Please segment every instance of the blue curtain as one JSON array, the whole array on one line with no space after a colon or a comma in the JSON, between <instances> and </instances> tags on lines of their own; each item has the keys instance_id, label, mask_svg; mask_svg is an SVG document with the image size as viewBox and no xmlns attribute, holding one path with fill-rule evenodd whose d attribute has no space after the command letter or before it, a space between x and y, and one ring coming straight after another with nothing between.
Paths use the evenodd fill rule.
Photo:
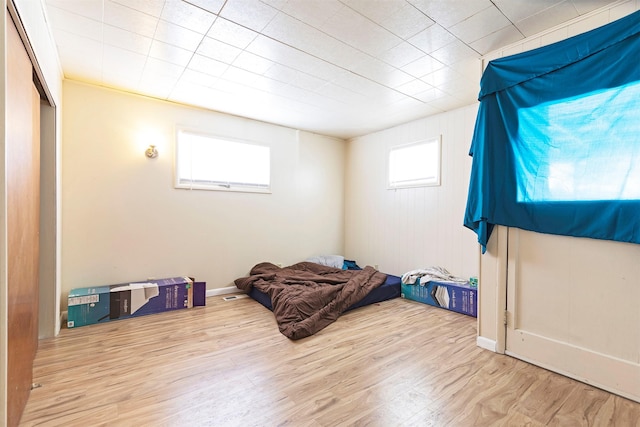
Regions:
<instances>
[{"instance_id":1,"label":"blue curtain","mask_svg":"<svg viewBox=\"0 0 640 427\"><path fill-rule=\"evenodd\" d=\"M484 253L494 225L502 225L547 233L640 243L640 11L597 29L538 49L489 62L481 80L480 103L470 153L473 159L464 225L476 232Z\"/></svg>"}]
</instances>

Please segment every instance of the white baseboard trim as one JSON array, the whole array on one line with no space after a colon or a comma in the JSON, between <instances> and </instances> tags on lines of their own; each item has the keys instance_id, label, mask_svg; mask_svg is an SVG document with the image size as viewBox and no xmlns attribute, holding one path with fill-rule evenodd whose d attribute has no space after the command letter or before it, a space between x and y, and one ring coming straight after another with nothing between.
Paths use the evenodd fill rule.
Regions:
<instances>
[{"instance_id":1,"label":"white baseboard trim","mask_svg":"<svg viewBox=\"0 0 640 427\"><path fill-rule=\"evenodd\" d=\"M497 344L495 340L492 340L485 337L479 336L478 336L476 342L477 346L482 348L493 352L497 352Z\"/></svg>"},{"instance_id":2,"label":"white baseboard trim","mask_svg":"<svg viewBox=\"0 0 640 427\"><path fill-rule=\"evenodd\" d=\"M206 297L210 297L214 296L221 295L236 293L242 293L243 291L234 286L230 286L230 287L210 289L206 290Z\"/></svg>"}]
</instances>

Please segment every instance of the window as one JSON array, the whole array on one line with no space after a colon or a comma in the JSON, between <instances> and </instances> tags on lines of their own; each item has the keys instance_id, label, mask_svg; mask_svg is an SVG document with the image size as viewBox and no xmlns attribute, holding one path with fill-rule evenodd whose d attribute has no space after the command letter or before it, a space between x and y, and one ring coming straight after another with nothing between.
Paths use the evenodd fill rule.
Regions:
<instances>
[{"instance_id":1,"label":"window","mask_svg":"<svg viewBox=\"0 0 640 427\"><path fill-rule=\"evenodd\" d=\"M440 185L440 138L435 138L409 144L392 147L389 152L388 165L388 188L392 189L423 186L435 186Z\"/></svg>"},{"instance_id":2,"label":"window","mask_svg":"<svg viewBox=\"0 0 640 427\"><path fill-rule=\"evenodd\" d=\"M470 153L473 158L464 224L476 233L484 251L494 226L499 225L552 234L640 243L640 66L627 59L640 56L640 10L600 28L527 52L490 61L481 79L480 102Z\"/></svg>"},{"instance_id":3,"label":"window","mask_svg":"<svg viewBox=\"0 0 640 427\"><path fill-rule=\"evenodd\" d=\"M201 189L227 191L270 192L270 147L184 130L178 130L176 140L176 188Z\"/></svg>"}]
</instances>

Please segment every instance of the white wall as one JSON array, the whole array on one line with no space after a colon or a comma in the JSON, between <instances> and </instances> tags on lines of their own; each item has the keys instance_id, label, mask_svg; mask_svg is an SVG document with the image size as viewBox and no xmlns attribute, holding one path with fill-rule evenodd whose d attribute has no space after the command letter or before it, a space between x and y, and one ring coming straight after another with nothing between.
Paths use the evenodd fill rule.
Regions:
<instances>
[{"instance_id":1,"label":"white wall","mask_svg":"<svg viewBox=\"0 0 640 427\"><path fill-rule=\"evenodd\" d=\"M288 264L300 261L311 255L343 252L345 141L237 117L184 106L65 80L64 93L62 208L63 212L62 251L63 298L71 288L180 275L189 275L206 282L209 289L232 286L233 279L246 275L252 266L261 261ZM173 141L177 125L225 136L263 143L271 146L272 166L272 194L264 194L177 189L173 188ZM148 142L140 138L146 132L156 133L153 141L158 147L159 157L150 160L143 155Z\"/></svg>"},{"instance_id":2,"label":"white wall","mask_svg":"<svg viewBox=\"0 0 640 427\"><path fill-rule=\"evenodd\" d=\"M389 129L354 139L348 143L347 164L345 231L345 255L356 260L360 264L378 265L381 271L399 275L413 269L434 266L446 267L452 274L464 277L478 276L479 272L479 250L475 234L462 225L466 201L471 162L468 155L477 111L477 104L463 108L415 121ZM442 139L441 186L387 190L387 156L390 147L441 135Z\"/></svg>"}]
</instances>

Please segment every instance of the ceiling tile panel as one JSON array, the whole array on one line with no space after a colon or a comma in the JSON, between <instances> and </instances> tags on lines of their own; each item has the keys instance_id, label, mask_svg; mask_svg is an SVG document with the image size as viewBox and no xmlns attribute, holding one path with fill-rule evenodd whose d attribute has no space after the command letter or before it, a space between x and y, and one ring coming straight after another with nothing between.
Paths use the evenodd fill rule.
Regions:
<instances>
[{"instance_id":1,"label":"ceiling tile panel","mask_svg":"<svg viewBox=\"0 0 640 427\"><path fill-rule=\"evenodd\" d=\"M456 40L456 37L449 31L438 24L434 24L409 39L408 42L417 48L428 54L449 44Z\"/></svg>"},{"instance_id":2,"label":"ceiling tile panel","mask_svg":"<svg viewBox=\"0 0 640 427\"><path fill-rule=\"evenodd\" d=\"M381 25L394 34L403 39L407 39L419 33L434 24L434 21L409 3L405 3L401 9L389 16L379 21L380 25Z\"/></svg>"},{"instance_id":3,"label":"ceiling tile panel","mask_svg":"<svg viewBox=\"0 0 640 427\"><path fill-rule=\"evenodd\" d=\"M444 63L441 62L437 59L429 55L425 55L417 60L412 62L406 66L402 67L402 70L411 75L418 78L444 67Z\"/></svg>"},{"instance_id":4,"label":"ceiling tile panel","mask_svg":"<svg viewBox=\"0 0 640 427\"><path fill-rule=\"evenodd\" d=\"M147 37L153 37L156 29L157 22L157 18L150 15L108 0L104 1L104 20L110 25Z\"/></svg>"},{"instance_id":5,"label":"ceiling tile panel","mask_svg":"<svg viewBox=\"0 0 640 427\"><path fill-rule=\"evenodd\" d=\"M48 14L50 19L51 25L53 30L61 29L68 33L102 42L103 38L103 24L98 20L91 19L84 16L73 13L73 12L55 7L51 7Z\"/></svg>"},{"instance_id":6,"label":"ceiling tile panel","mask_svg":"<svg viewBox=\"0 0 640 427\"><path fill-rule=\"evenodd\" d=\"M404 1L374 0L341 0L341 2L354 11L374 22L379 23L395 13L404 6Z\"/></svg>"},{"instance_id":7,"label":"ceiling tile panel","mask_svg":"<svg viewBox=\"0 0 640 427\"><path fill-rule=\"evenodd\" d=\"M337 0L288 0L280 10L284 13L309 25L316 28L320 28L323 24L333 17L338 11L345 6Z\"/></svg>"},{"instance_id":8,"label":"ceiling tile panel","mask_svg":"<svg viewBox=\"0 0 640 427\"><path fill-rule=\"evenodd\" d=\"M103 0L47 0L47 5L52 9L59 9L100 22L103 20ZM65 29L69 30L72 28L68 27Z\"/></svg>"},{"instance_id":9,"label":"ceiling tile panel","mask_svg":"<svg viewBox=\"0 0 640 427\"><path fill-rule=\"evenodd\" d=\"M516 2L512 0L493 0L496 5L505 15L511 22L516 22L541 12L566 0L540 0L525 2Z\"/></svg>"},{"instance_id":10,"label":"ceiling tile panel","mask_svg":"<svg viewBox=\"0 0 640 427\"><path fill-rule=\"evenodd\" d=\"M205 36L202 34L160 19L157 24L157 28L155 32L154 39L188 50L195 51Z\"/></svg>"},{"instance_id":11,"label":"ceiling tile panel","mask_svg":"<svg viewBox=\"0 0 640 427\"><path fill-rule=\"evenodd\" d=\"M289 46L293 47L314 57L323 58L324 61L346 68L350 67L361 58L363 54L339 39L327 34L281 12L265 29L264 34Z\"/></svg>"},{"instance_id":12,"label":"ceiling tile panel","mask_svg":"<svg viewBox=\"0 0 640 427\"><path fill-rule=\"evenodd\" d=\"M119 28L108 25L104 25L103 32L104 43L110 45L133 51L140 54L148 55L153 39L128 31L123 30Z\"/></svg>"},{"instance_id":13,"label":"ceiling tile panel","mask_svg":"<svg viewBox=\"0 0 640 427\"><path fill-rule=\"evenodd\" d=\"M608 0L590 0L586 1L582 0L571 0L571 2L577 11L579 15L582 15L603 7L608 5L612 2Z\"/></svg>"},{"instance_id":14,"label":"ceiling tile panel","mask_svg":"<svg viewBox=\"0 0 640 427\"><path fill-rule=\"evenodd\" d=\"M184 0L184 1L214 14L218 14L225 2L225 0Z\"/></svg>"},{"instance_id":15,"label":"ceiling tile panel","mask_svg":"<svg viewBox=\"0 0 640 427\"><path fill-rule=\"evenodd\" d=\"M352 47L374 56L387 50L399 44L403 40L398 37L387 30L377 25L352 9L344 7L329 21L321 28L322 31Z\"/></svg>"},{"instance_id":16,"label":"ceiling tile panel","mask_svg":"<svg viewBox=\"0 0 640 427\"><path fill-rule=\"evenodd\" d=\"M500 47L503 46L509 45L523 39L524 37L513 24L503 28L469 44L477 52L483 55Z\"/></svg>"},{"instance_id":17,"label":"ceiling tile panel","mask_svg":"<svg viewBox=\"0 0 640 427\"><path fill-rule=\"evenodd\" d=\"M510 25L510 21L495 7L488 7L461 22L449 28L449 31L462 41L466 43L471 43Z\"/></svg>"},{"instance_id":18,"label":"ceiling tile panel","mask_svg":"<svg viewBox=\"0 0 640 427\"><path fill-rule=\"evenodd\" d=\"M215 19L215 21L207 35L212 38L223 42L241 49L245 48L257 37L258 33L248 29L242 26L221 18Z\"/></svg>"},{"instance_id":19,"label":"ceiling tile panel","mask_svg":"<svg viewBox=\"0 0 640 427\"><path fill-rule=\"evenodd\" d=\"M379 58L385 62L396 67L401 67L420 58L426 53L409 43L404 41L388 50L380 54Z\"/></svg>"},{"instance_id":20,"label":"ceiling tile panel","mask_svg":"<svg viewBox=\"0 0 640 427\"><path fill-rule=\"evenodd\" d=\"M137 11L154 17L159 18L165 5L165 0L106 0ZM83 2L86 0L78 0Z\"/></svg>"},{"instance_id":21,"label":"ceiling tile panel","mask_svg":"<svg viewBox=\"0 0 640 427\"><path fill-rule=\"evenodd\" d=\"M273 18L278 14L278 10L262 2L254 0L233 0L225 3L219 15L224 18L239 25L258 32L262 31Z\"/></svg>"},{"instance_id":22,"label":"ceiling tile panel","mask_svg":"<svg viewBox=\"0 0 640 427\"><path fill-rule=\"evenodd\" d=\"M249 71L253 73L262 75L268 71L274 64L274 62L249 52L245 51L239 55L233 63L233 65L239 68Z\"/></svg>"},{"instance_id":23,"label":"ceiling tile panel","mask_svg":"<svg viewBox=\"0 0 640 427\"><path fill-rule=\"evenodd\" d=\"M228 44L209 37L205 37L197 48L196 53L203 55L212 59L231 64L242 51L241 49Z\"/></svg>"},{"instance_id":24,"label":"ceiling tile panel","mask_svg":"<svg viewBox=\"0 0 640 427\"><path fill-rule=\"evenodd\" d=\"M160 60L184 68L190 61L193 55L192 51L184 49L156 40L154 40L149 51L149 58Z\"/></svg>"},{"instance_id":25,"label":"ceiling tile panel","mask_svg":"<svg viewBox=\"0 0 640 427\"><path fill-rule=\"evenodd\" d=\"M491 1L487 0L407 0L412 4L430 18L445 27L450 27L463 21L481 11L492 6Z\"/></svg>"},{"instance_id":26,"label":"ceiling tile panel","mask_svg":"<svg viewBox=\"0 0 640 427\"><path fill-rule=\"evenodd\" d=\"M480 56L476 51L461 41L458 40L444 47L433 52L431 55L440 62L447 65L451 65L457 62L470 58L476 58Z\"/></svg>"},{"instance_id":27,"label":"ceiling tile panel","mask_svg":"<svg viewBox=\"0 0 640 427\"><path fill-rule=\"evenodd\" d=\"M546 9L536 14L514 23L518 29L522 32L525 37L533 35L577 17L578 13L572 3L568 1L564 1L552 7Z\"/></svg>"},{"instance_id":28,"label":"ceiling tile panel","mask_svg":"<svg viewBox=\"0 0 640 427\"><path fill-rule=\"evenodd\" d=\"M191 30L205 35L209 30L214 21L216 15L213 14L182 0L167 0L163 9L161 17L163 20L180 26L184 26Z\"/></svg>"},{"instance_id":29,"label":"ceiling tile panel","mask_svg":"<svg viewBox=\"0 0 640 427\"><path fill-rule=\"evenodd\" d=\"M208 58L204 56L196 54L192 58L188 65L188 69L209 75L215 77L220 77L226 70L229 66L228 64Z\"/></svg>"},{"instance_id":30,"label":"ceiling tile panel","mask_svg":"<svg viewBox=\"0 0 640 427\"><path fill-rule=\"evenodd\" d=\"M214 80L211 75L203 73L188 68L185 69L180 77L179 82L199 85L203 86L207 86L213 82Z\"/></svg>"},{"instance_id":31,"label":"ceiling tile panel","mask_svg":"<svg viewBox=\"0 0 640 427\"><path fill-rule=\"evenodd\" d=\"M432 89L432 86L423 81L419 79L415 79L407 83L396 88L399 91L407 95L412 96L425 91Z\"/></svg>"}]
</instances>

